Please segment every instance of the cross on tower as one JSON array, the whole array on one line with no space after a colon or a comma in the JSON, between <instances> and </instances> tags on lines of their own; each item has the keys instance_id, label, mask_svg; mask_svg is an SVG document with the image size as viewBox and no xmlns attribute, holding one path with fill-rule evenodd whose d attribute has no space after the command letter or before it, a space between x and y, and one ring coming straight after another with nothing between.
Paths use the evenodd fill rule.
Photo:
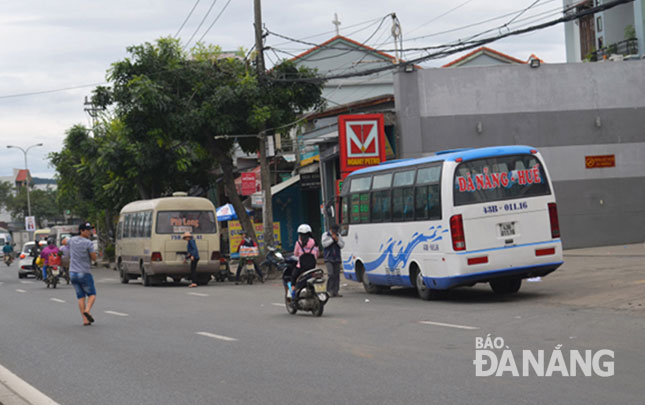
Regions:
<instances>
[{"instance_id":1,"label":"cross on tower","mask_svg":"<svg viewBox=\"0 0 645 405\"><path fill-rule=\"evenodd\" d=\"M331 23L335 25L336 34L337 36L340 35L339 32L339 27L341 24L341 23L338 18L337 13L334 13L334 19Z\"/></svg>"}]
</instances>

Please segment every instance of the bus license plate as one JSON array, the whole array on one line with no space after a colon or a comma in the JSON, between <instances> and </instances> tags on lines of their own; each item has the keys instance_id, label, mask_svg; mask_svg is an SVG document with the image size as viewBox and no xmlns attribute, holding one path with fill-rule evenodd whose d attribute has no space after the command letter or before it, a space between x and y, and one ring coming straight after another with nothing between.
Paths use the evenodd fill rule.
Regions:
<instances>
[{"instance_id":1,"label":"bus license plate","mask_svg":"<svg viewBox=\"0 0 645 405\"><path fill-rule=\"evenodd\" d=\"M315 282L314 287L316 293L321 293L326 292L326 287L325 283L316 283Z\"/></svg>"},{"instance_id":2,"label":"bus license plate","mask_svg":"<svg viewBox=\"0 0 645 405\"><path fill-rule=\"evenodd\" d=\"M511 236L515 235L515 223L513 222L509 222L505 223L502 223L498 224L500 228L500 235L503 237Z\"/></svg>"}]
</instances>

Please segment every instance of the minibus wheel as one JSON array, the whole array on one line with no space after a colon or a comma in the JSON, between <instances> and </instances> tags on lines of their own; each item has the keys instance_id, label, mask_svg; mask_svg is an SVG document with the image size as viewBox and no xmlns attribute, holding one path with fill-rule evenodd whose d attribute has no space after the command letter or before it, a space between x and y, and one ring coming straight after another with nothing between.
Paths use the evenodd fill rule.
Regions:
<instances>
[{"instance_id":1,"label":"minibus wheel","mask_svg":"<svg viewBox=\"0 0 645 405\"><path fill-rule=\"evenodd\" d=\"M142 266L141 271L142 284L146 287L151 286L152 282L152 277L146 273L144 268Z\"/></svg>"},{"instance_id":2,"label":"minibus wheel","mask_svg":"<svg viewBox=\"0 0 645 405\"><path fill-rule=\"evenodd\" d=\"M506 278L502 278L493 280L490 281L490 285L495 294L511 294L516 293L520 290L522 280L518 277L510 277Z\"/></svg>"},{"instance_id":3,"label":"minibus wheel","mask_svg":"<svg viewBox=\"0 0 645 405\"><path fill-rule=\"evenodd\" d=\"M129 280L129 277L120 259L117 264L118 270L119 268L120 280L122 284L128 284Z\"/></svg>"}]
</instances>

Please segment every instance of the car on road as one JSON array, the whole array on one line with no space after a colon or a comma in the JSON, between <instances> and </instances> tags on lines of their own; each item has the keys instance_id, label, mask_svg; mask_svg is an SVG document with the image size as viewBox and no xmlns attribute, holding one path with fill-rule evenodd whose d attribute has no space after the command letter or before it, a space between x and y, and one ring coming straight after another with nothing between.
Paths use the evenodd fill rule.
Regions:
<instances>
[{"instance_id":1,"label":"car on road","mask_svg":"<svg viewBox=\"0 0 645 405\"><path fill-rule=\"evenodd\" d=\"M19 264L18 275L20 279L25 278L29 275L35 275L34 271L33 262L33 258L30 253L33 246L36 242L30 241L24 244L19 256L20 260Z\"/></svg>"}]
</instances>

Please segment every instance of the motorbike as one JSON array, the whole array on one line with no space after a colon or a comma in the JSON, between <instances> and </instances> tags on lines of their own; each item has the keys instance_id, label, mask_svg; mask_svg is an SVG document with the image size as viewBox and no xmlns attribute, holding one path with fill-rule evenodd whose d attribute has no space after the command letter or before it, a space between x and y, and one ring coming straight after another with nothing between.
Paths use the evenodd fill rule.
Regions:
<instances>
[{"instance_id":1,"label":"motorbike","mask_svg":"<svg viewBox=\"0 0 645 405\"><path fill-rule=\"evenodd\" d=\"M10 266L12 264L13 260L13 256L9 253L5 253L4 256L4 263L8 266Z\"/></svg>"},{"instance_id":2,"label":"motorbike","mask_svg":"<svg viewBox=\"0 0 645 405\"><path fill-rule=\"evenodd\" d=\"M61 260L59 256L51 255L48 259L47 272L47 276L45 281L48 289L51 285L54 289L60 281L62 271Z\"/></svg>"},{"instance_id":3,"label":"motorbike","mask_svg":"<svg viewBox=\"0 0 645 405\"><path fill-rule=\"evenodd\" d=\"M230 271L230 265L227 257L223 256L219 258L219 267L218 271L214 275L216 281L223 282L227 279L231 280L234 278Z\"/></svg>"},{"instance_id":4,"label":"motorbike","mask_svg":"<svg viewBox=\"0 0 645 405\"><path fill-rule=\"evenodd\" d=\"M244 247L244 246L240 248L240 262L243 267L243 276L246 280L247 284L252 285L254 280L256 276L255 271L255 266L254 259L258 254L258 247Z\"/></svg>"},{"instance_id":5,"label":"motorbike","mask_svg":"<svg viewBox=\"0 0 645 405\"><path fill-rule=\"evenodd\" d=\"M329 301L329 296L326 290L326 281L323 270L316 268L306 271L299 275L296 280L292 280L292 275L299 260L294 256L285 259L282 254L270 246L265 261L283 271L283 281L285 285L285 306L288 313L293 315L299 311L311 311L314 316L319 317L323 314L325 304ZM294 282L297 287L295 292L292 297L291 287Z\"/></svg>"}]
</instances>

